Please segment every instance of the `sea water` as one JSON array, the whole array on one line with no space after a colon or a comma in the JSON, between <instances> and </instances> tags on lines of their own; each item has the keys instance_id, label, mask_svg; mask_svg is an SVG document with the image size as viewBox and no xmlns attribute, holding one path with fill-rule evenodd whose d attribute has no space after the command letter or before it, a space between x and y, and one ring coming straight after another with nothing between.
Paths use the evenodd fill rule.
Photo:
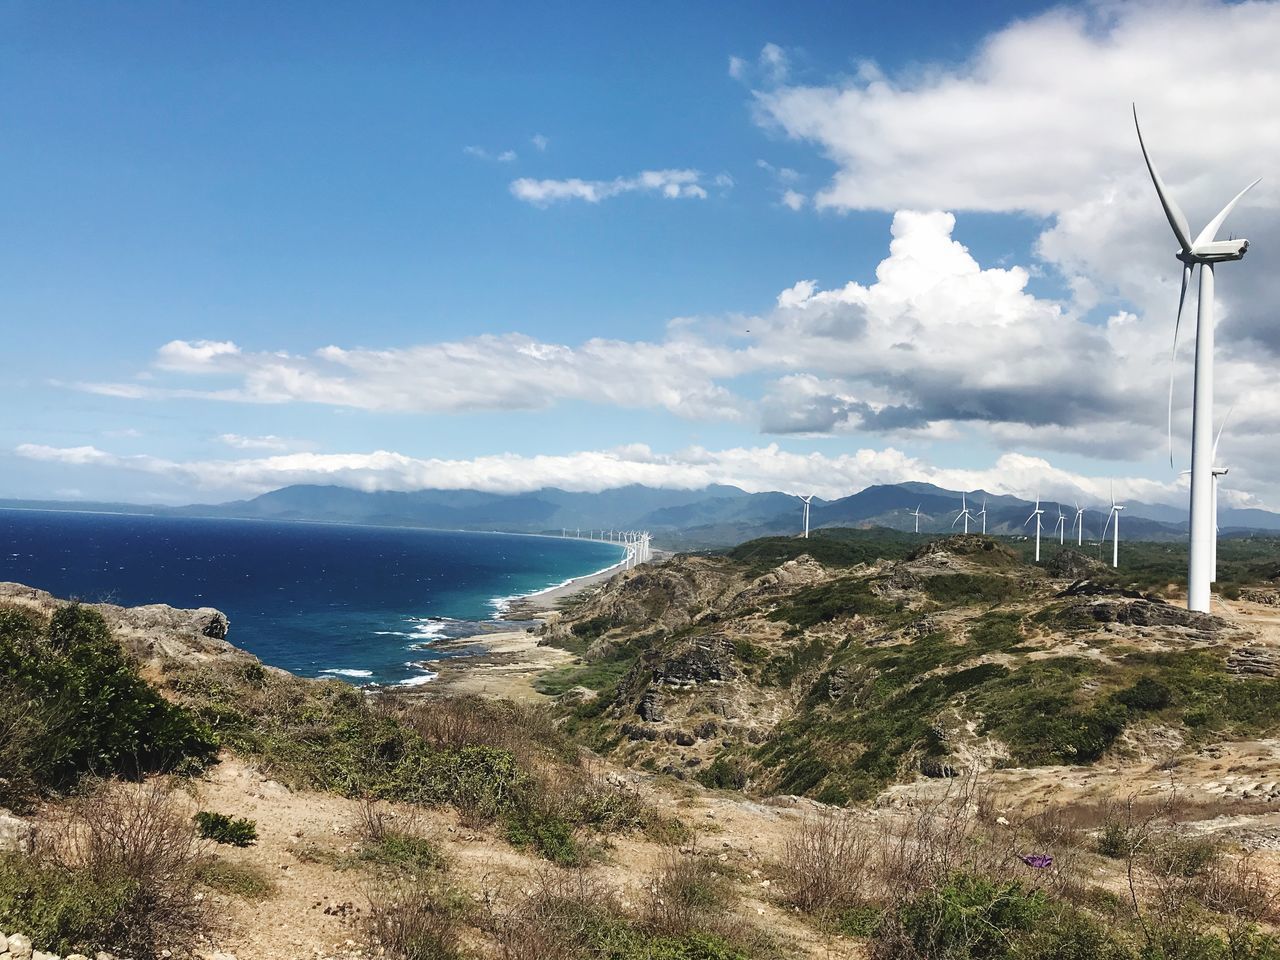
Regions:
<instances>
[{"instance_id":1,"label":"sea water","mask_svg":"<svg viewBox=\"0 0 1280 960\"><path fill-rule=\"evenodd\" d=\"M317 523L161 517L0 509L0 578L47 590L58 597L127 605L162 603L177 607L215 606L230 618L229 640L271 664L304 676L336 676L357 684L412 685L428 682L434 675L424 663L450 654L435 647L440 639L467 637L495 628L493 620L511 598L536 592L616 564L622 556L618 545L568 538Z\"/></svg>"}]
</instances>

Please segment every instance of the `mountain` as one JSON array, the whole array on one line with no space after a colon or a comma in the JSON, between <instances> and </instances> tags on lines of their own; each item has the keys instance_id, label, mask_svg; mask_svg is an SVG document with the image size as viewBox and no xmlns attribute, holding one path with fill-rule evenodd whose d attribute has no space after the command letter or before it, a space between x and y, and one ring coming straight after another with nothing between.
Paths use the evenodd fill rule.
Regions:
<instances>
[{"instance_id":1,"label":"mountain","mask_svg":"<svg viewBox=\"0 0 1280 960\"><path fill-rule=\"evenodd\" d=\"M589 494L554 488L511 494L463 490L439 490L366 492L338 486L293 485L246 500L175 507L60 501L0 501L0 508L97 511L153 515L298 520L456 529L583 535L604 530L649 529L660 547L685 550L719 547L762 536L795 534L800 528L802 509L796 496L779 492L750 493L729 485L714 485L692 491L631 485ZM849 496L829 501L813 500L811 527L884 527L906 532L915 531L914 510L920 508L920 533L938 533L960 528L961 493L922 482L873 485ZM970 531L983 529L979 511L986 507L986 532L1008 536L1029 536L1035 529L1026 523L1034 505L1020 498L977 490L964 494L972 516ZM1121 539L1176 540L1186 537L1186 511L1162 504L1128 503L1121 519ZM1280 515L1261 509L1222 509L1219 526L1233 536L1280 529ZM1088 504L1084 516L1084 538L1096 540L1102 535L1108 505ZM1059 503L1045 500L1042 537L1056 540ZM1074 504L1061 504L1069 540L1075 524Z\"/></svg>"}]
</instances>

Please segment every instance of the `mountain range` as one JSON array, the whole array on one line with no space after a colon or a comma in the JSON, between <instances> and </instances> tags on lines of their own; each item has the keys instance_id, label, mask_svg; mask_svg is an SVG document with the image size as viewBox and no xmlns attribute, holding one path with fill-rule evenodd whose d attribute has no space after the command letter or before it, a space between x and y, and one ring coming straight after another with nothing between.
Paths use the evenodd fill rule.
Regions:
<instances>
[{"instance_id":1,"label":"mountain range","mask_svg":"<svg viewBox=\"0 0 1280 960\"><path fill-rule=\"evenodd\" d=\"M800 532L802 509L796 497L779 492L749 493L733 486L714 485L692 491L632 485L590 494L551 488L513 495L464 490L440 490L367 492L337 486L291 485L247 500L176 507L70 501L0 500L0 508L96 511L168 516L188 516L352 523L587 536L602 530L649 530L657 545L669 549L694 549L730 545L755 537ZM920 532L936 533L956 528L962 493L925 483L874 485L850 496L830 501L813 500L810 527L885 527L907 531L914 530L913 510L921 509ZM1165 505L1129 502L1122 517L1122 539L1175 540L1186 536L1185 512ZM987 530L993 534L1025 535L1032 529L1024 524L1034 505L1020 498L978 490L965 492L972 513L987 505ZM1262 509L1221 509L1219 527L1227 535L1280 531L1280 515ZM1105 522L1106 508L1089 505L1084 516L1084 538L1097 539ZM1046 501L1043 537L1054 537L1059 505ZM1069 537L1075 517L1072 504L1062 505Z\"/></svg>"}]
</instances>

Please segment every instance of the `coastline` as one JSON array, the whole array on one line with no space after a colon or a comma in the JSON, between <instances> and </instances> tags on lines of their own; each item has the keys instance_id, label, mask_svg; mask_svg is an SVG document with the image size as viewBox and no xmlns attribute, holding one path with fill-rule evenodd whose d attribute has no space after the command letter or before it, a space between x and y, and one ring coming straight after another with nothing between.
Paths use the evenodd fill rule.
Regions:
<instances>
[{"instance_id":1,"label":"coastline","mask_svg":"<svg viewBox=\"0 0 1280 960\"><path fill-rule=\"evenodd\" d=\"M533 621L534 626L455 639L436 644L438 648L457 651L456 655L426 662L437 677L417 689L428 695L474 695L523 701L541 701L549 698L534 688L536 678L547 671L573 664L579 658L562 648L540 644L540 627L548 620L559 616L559 609L565 602L591 588L606 582L625 568L625 560L606 568L527 595L499 600L496 620L522 622Z\"/></svg>"}]
</instances>

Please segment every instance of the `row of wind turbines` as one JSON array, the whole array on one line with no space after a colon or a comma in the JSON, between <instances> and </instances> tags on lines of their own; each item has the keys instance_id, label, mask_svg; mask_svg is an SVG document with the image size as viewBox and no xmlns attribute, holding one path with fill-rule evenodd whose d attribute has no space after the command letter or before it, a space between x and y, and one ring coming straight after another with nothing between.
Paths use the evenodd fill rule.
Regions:
<instances>
[{"instance_id":1,"label":"row of wind turbines","mask_svg":"<svg viewBox=\"0 0 1280 960\"><path fill-rule=\"evenodd\" d=\"M615 544L623 546L626 552L622 564L625 569L632 569L640 564L652 561L652 537L648 531L606 530L588 530L584 538L581 528L574 528L571 538L569 528L562 528L562 538L585 539Z\"/></svg>"}]
</instances>

